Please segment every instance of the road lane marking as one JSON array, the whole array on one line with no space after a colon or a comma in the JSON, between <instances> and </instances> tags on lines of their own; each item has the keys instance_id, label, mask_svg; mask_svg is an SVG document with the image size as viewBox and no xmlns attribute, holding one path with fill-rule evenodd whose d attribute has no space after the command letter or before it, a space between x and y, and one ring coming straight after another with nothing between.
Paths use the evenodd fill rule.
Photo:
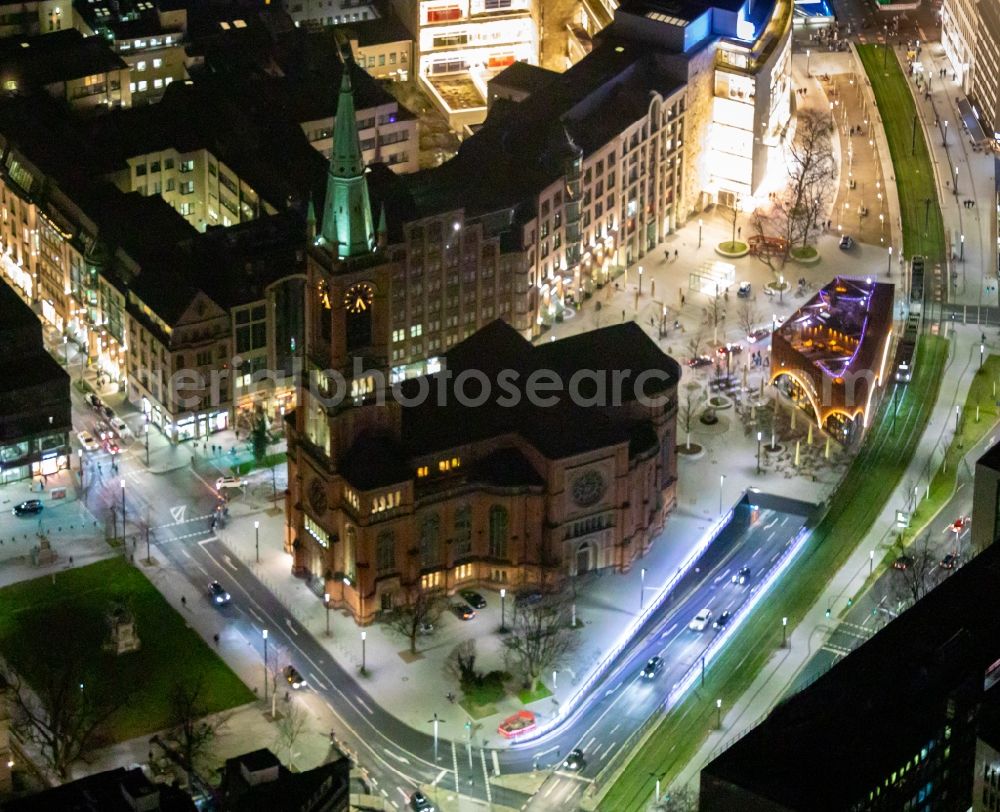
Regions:
<instances>
[{"instance_id":1,"label":"road lane marking","mask_svg":"<svg viewBox=\"0 0 1000 812\"><path fill-rule=\"evenodd\" d=\"M671 634L677 627L679 623L676 622L660 635L661 638L665 637Z\"/></svg>"},{"instance_id":2,"label":"road lane marking","mask_svg":"<svg viewBox=\"0 0 1000 812\"><path fill-rule=\"evenodd\" d=\"M294 636L298 637L299 633L295 629L292 623L291 619L285 618L285 622L287 626Z\"/></svg>"},{"instance_id":3,"label":"road lane marking","mask_svg":"<svg viewBox=\"0 0 1000 812\"><path fill-rule=\"evenodd\" d=\"M589 741L581 748L582 752L586 753L590 747L595 741L597 737L591 737Z\"/></svg>"},{"instance_id":4,"label":"road lane marking","mask_svg":"<svg viewBox=\"0 0 1000 812\"><path fill-rule=\"evenodd\" d=\"M437 786L440 781L443 777L447 775L448 771L442 768L439 773L433 780L431 783L432 786Z\"/></svg>"},{"instance_id":5,"label":"road lane marking","mask_svg":"<svg viewBox=\"0 0 1000 812\"><path fill-rule=\"evenodd\" d=\"M249 611L258 622L263 625L264 621L262 617L251 607L247 607Z\"/></svg>"},{"instance_id":6,"label":"road lane marking","mask_svg":"<svg viewBox=\"0 0 1000 812\"><path fill-rule=\"evenodd\" d=\"M614 749L616 745L616 741L613 741L599 757L599 760L602 760L608 756L610 752Z\"/></svg>"},{"instance_id":7,"label":"road lane marking","mask_svg":"<svg viewBox=\"0 0 1000 812\"><path fill-rule=\"evenodd\" d=\"M309 676L314 682L318 684L323 688L327 688L327 687L320 678L310 671Z\"/></svg>"},{"instance_id":8,"label":"road lane marking","mask_svg":"<svg viewBox=\"0 0 1000 812\"><path fill-rule=\"evenodd\" d=\"M235 571L238 569L231 559L229 555L224 555L223 558L226 565Z\"/></svg>"},{"instance_id":9,"label":"road lane marking","mask_svg":"<svg viewBox=\"0 0 1000 812\"><path fill-rule=\"evenodd\" d=\"M498 752L495 750L491 751L492 760L494 768L494 775L499 777L500 773L500 765L498 756Z\"/></svg>"},{"instance_id":10,"label":"road lane marking","mask_svg":"<svg viewBox=\"0 0 1000 812\"><path fill-rule=\"evenodd\" d=\"M762 547L758 547L751 556L749 560L753 560L762 550Z\"/></svg>"},{"instance_id":11,"label":"road lane marking","mask_svg":"<svg viewBox=\"0 0 1000 812\"><path fill-rule=\"evenodd\" d=\"M188 505L182 505L171 507L169 510L175 524L183 523Z\"/></svg>"},{"instance_id":12,"label":"road lane marking","mask_svg":"<svg viewBox=\"0 0 1000 812\"><path fill-rule=\"evenodd\" d=\"M364 701L364 700L357 696L353 697L366 711L370 715L374 715L372 709Z\"/></svg>"},{"instance_id":13,"label":"road lane marking","mask_svg":"<svg viewBox=\"0 0 1000 812\"><path fill-rule=\"evenodd\" d=\"M772 530L765 541L769 543L775 536L777 532L778 531Z\"/></svg>"},{"instance_id":14,"label":"road lane marking","mask_svg":"<svg viewBox=\"0 0 1000 812\"><path fill-rule=\"evenodd\" d=\"M619 721L619 723L615 725L615 727L611 730L609 735L614 735L615 732L621 727L621 723Z\"/></svg>"},{"instance_id":15,"label":"road lane marking","mask_svg":"<svg viewBox=\"0 0 1000 812\"><path fill-rule=\"evenodd\" d=\"M485 751L480 748L481 761L484 778L485 789L487 797L487 803L492 805L492 794L485 756ZM494 763L496 767L496 775L499 775L499 764L496 751L492 751Z\"/></svg>"},{"instance_id":16,"label":"road lane marking","mask_svg":"<svg viewBox=\"0 0 1000 812\"><path fill-rule=\"evenodd\" d=\"M386 747L383 747L384 752L389 756L405 764L409 764L409 760L405 757L393 751Z\"/></svg>"}]
</instances>

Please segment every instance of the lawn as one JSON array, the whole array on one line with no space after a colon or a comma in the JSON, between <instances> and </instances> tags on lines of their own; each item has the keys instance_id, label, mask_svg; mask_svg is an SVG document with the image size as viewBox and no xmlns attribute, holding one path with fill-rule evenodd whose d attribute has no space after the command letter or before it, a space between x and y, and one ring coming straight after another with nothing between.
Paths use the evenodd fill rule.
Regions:
<instances>
[{"instance_id":1,"label":"lawn","mask_svg":"<svg viewBox=\"0 0 1000 812\"><path fill-rule=\"evenodd\" d=\"M74 648L87 654L78 677L81 685L94 685L130 699L110 718L101 738L118 741L153 732L172 724L169 697L173 685L201 675L205 712L214 712L252 701L255 696L169 605L142 573L118 557L105 561L16 584L0 589L0 650L30 685L39 668L59 668L61 652ZM124 601L135 614L141 650L120 656L101 650L106 636L104 616L111 601Z\"/></svg>"},{"instance_id":2,"label":"lawn","mask_svg":"<svg viewBox=\"0 0 1000 812\"><path fill-rule=\"evenodd\" d=\"M941 262L945 259L946 243L931 160L923 132L918 122L914 139L914 124L917 120L913 99L905 77L894 55L890 53L887 59L883 45L858 45L858 52L873 89L890 150L902 219L904 257L920 254L926 256L929 262Z\"/></svg>"},{"instance_id":3,"label":"lawn","mask_svg":"<svg viewBox=\"0 0 1000 812\"><path fill-rule=\"evenodd\" d=\"M285 451L266 455L264 461L259 465L253 460L238 463L230 468L236 476L245 476L251 471L257 469L265 470L278 465L283 465L286 461L287 456Z\"/></svg>"},{"instance_id":4,"label":"lawn","mask_svg":"<svg viewBox=\"0 0 1000 812\"><path fill-rule=\"evenodd\" d=\"M703 686L696 686L667 716L641 748L634 752L628 765L600 802L600 809L620 811L645 809L658 775L667 786L696 753L715 724L715 699L722 699L724 710L741 698L781 642L781 618L786 615L794 628L818 599L829 580L855 550L898 483L916 447L937 396L948 347L944 338L921 337L915 377L899 399L895 424L887 418L891 398L883 398L875 422L839 490L832 496L827 513L813 529L808 543L785 574L780 587L748 617L739 633L710 666Z\"/></svg>"}]
</instances>

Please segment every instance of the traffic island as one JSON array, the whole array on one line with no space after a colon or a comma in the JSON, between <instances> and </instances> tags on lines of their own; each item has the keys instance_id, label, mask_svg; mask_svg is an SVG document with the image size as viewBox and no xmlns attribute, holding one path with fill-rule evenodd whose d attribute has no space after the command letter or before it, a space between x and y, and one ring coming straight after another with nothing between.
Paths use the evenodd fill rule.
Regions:
<instances>
[{"instance_id":1,"label":"traffic island","mask_svg":"<svg viewBox=\"0 0 1000 812\"><path fill-rule=\"evenodd\" d=\"M791 258L798 263L804 265L816 265L820 260L820 255L817 249L813 246L798 246L791 249L790 254Z\"/></svg>"},{"instance_id":2,"label":"traffic island","mask_svg":"<svg viewBox=\"0 0 1000 812\"><path fill-rule=\"evenodd\" d=\"M725 241L717 244L715 248L716 253L727 258L739 258L745 256L749 253L749 247L746 243L739 241Z\"/></svg>"}]
</instances>

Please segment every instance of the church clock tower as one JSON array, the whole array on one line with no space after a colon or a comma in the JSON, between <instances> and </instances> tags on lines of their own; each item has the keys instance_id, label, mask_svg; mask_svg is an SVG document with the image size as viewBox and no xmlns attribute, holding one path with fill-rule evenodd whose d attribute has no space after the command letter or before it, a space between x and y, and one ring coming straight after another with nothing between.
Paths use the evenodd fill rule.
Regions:
<instances>
[{"instance_id":1,"label":"church clock tower","mask_svg":"<svg viewBox=\"0 0 1000 812\"><path fill-rule=\"evenodd\" d=\"M398 435L399 409L380 389L389 384L390 285L393 268L376 240L366 174L357 130L351 76L355 64L349 59L344 63L321 218L308 252L307 273L305 368L300 377L294 425L289 427L289 479L286 550L293 554L293 573L310 579L335 605L344 606L363 622L370 608L364 606L368 587L358 573L358 562L364 540L364 519L358 513L358 488L340 475L340 464L356 440L364 434Z\"/></svg>"}]
</instances>

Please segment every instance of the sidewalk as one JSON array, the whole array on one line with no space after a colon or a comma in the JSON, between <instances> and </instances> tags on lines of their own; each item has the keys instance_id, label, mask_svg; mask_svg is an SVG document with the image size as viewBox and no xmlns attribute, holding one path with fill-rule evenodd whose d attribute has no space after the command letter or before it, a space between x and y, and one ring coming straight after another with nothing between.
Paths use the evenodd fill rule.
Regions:
<instances>
[{"instance_id":1,"label":"sidewalk","mask_svg":"<svg viewBox=\"0 0 1000 812\"><path fill-rule=\"evenodd\" d=\"M855 594L869 575L869 551L876 550L876 559L891 543L896 510L906 505L917 485L921 490L927 484L932 462L937 464L952 435L955 405L964 402L965 393L978 368L980 334L977 328L959 327L951 332L952 350L941 384L940 394L914 455L893 496L888 500L879 517L847 562L831 579L826 589L802 622L790 633L790 646L776 651L740 700L723 716L721 730L710 734L701 748L677 779L677 787L697 782L700 770L719 752L750 728L756 725L785 694L798 673L837 625L836 614L845 607L847 598ZM834 618L825 618L827 606L834 610Z\"/></svg>"}]
</instances>

